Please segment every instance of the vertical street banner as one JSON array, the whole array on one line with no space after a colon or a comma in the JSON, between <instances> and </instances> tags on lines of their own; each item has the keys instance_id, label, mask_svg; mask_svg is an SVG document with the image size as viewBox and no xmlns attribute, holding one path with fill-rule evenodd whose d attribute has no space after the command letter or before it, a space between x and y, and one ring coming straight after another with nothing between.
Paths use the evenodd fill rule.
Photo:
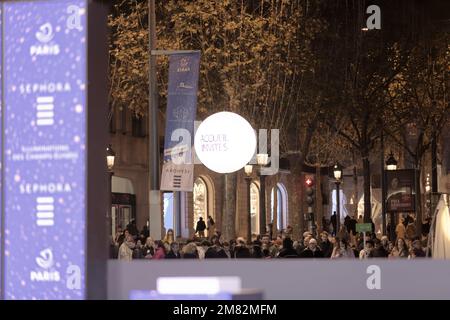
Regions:
<instances>
[{"instance_id":1,"label":"vertical street banner","mask_svg":"<svg viewBox=\"0 0 450 320\"><path fill-rule=\"evenodd\" d=\"M415 169L405 169L403 170L387 170L386 172L387 199L386 197L387 205L387 212L411 212L415 211L415 198L414 200L415 192Z\"/></svg>"},{"instance_id":2,"label":"vertical street banner","mask_svg":"<svg viewBox=\"0 0 450 320\"><path fill-rule=\"evenodd\" d=\"M193 173L194 167L192 150L194 134L194 123L196 115L198 81L199 75L200 52L193 52L186 54L176 54L170 55L169 66L168 102L167 106L164 151L164 161L161 180L161 190L174 191L193 191Z\"/></svg>"},{"instance_id":3,"label":"vertical street banner","mask_svg":"<svg viewBox=\"0 0 450 320\"><path fill-rule=\"evenodd\" d=\"M86 237L86 142L87 32L87 0L72 0L48 1L12 1L3 3L4 24L3 29L3 61L7 67L3 69L4 106L3 114L4 128L3 142L4 206L4 299L85 299Z\"/></svg>"},{"instance_id":4,"label":"vertical street banner","mask_svg":"<svg viewBox=\"0 0 450 320\"><path fill-rule=\"evenodd\" d=\"M2 59L3 45L2 47L3 36L2 32L3 28L2 26L3 20L3 5L4 4L0 3L0 142L1 150L3 150L3 103L3 75L2 77L3 70ZM3 239L4 235L3 224L3 211L1 205L0 210L0 299L4 298L3 297L3 254L4 250L3 246L4 242ZM0 156L0 204L4 203L3 202L3 197L2 193L3 179L2 171L3 161L2 156Z\"/></svg>"}]
</instances>

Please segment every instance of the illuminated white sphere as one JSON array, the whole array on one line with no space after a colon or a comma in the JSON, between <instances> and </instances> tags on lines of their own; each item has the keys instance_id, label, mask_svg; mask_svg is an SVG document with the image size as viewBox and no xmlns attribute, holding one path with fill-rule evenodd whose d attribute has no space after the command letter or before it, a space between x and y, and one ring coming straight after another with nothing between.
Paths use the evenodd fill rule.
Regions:
<instances>
[{"instance_id":1,"label":"illuminated white sphere","mask_svg":"<svg viewBox=\"0 0 450 320\"><path fill-rule=\"evenodd\" d=\"M256 137L255 132L247 120L237 114L230 112L220 112L212 115L205 119L198 128L195 137L194 144L196 153L199 160L208 168L213 171L220 173L229 173L234 172L244 167L252 158L255 152L256 146Z\"/></svg>"}]
</instances>

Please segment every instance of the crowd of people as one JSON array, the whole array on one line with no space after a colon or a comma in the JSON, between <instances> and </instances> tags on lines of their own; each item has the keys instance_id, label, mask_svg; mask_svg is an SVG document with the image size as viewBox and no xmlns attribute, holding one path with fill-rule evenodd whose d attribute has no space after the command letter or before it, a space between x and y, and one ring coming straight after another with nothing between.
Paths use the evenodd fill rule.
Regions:
<instances>
[{"instance_id":1,"label":"crowd of people","mask_svg":"<svg viewBox=\"0 0 450 320\"><path fill-rule=\"evenodd\" d=\"M251 242L241 237L226 242L219 231L215 230L213 218L209 217L207 223L200 219L198 220L195 238L184 240L178 237L174 239L174 233L172 229L167 230L165 237L161 240L155 240L150 237L146 226L140 233L137 229L135 222L130 223L125 230L119 230L115 238L111 242L111 258L128 261L135 259L204 259L217 258L232 259L249 258L262 259L285 258L317 258L340 259L366 259L373 258L406 259L422 258L430 255L427 245L427 234L422 234L421 238L407 228L412 222L403 218L396 227L396 240L391 242L387 236L378 237L373 233L367 234L353 232L352 227L347 224L342 225L339 232L331 232L323 231L315 237L311 232L304 232L301 239L295 240L292 236L292 229L289 225L286 230L272 239L269 234L254 235ZM204 235L206 230L208 236Z\"/></svg>"}]
</instances>

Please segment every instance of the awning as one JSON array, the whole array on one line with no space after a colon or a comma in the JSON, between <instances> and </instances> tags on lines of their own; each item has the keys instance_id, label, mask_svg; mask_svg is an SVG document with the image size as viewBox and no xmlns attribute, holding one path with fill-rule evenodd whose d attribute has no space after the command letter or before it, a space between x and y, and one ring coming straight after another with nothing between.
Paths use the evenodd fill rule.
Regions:
<instances>
[{"instance_id":1,"label":"awning","mask_svg":"<svg viewBox=\"0 0 450 320\"><path fill-rule=\"evenodd\" d=\"M114 175L112 178L112 192L114 193L118 193L135 194L133 185L130 179L116 176Z\"/></svg>"}]
</instances>

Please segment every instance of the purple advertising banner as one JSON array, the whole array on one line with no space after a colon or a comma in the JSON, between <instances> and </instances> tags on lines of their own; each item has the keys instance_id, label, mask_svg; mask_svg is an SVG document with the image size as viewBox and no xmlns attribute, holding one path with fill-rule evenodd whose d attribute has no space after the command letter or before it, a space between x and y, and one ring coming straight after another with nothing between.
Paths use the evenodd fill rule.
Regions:
<instances>
[{"instance_id":1,"label":"purple advertising banner","mask_svg":"<svg viewBox=\"0 0 450 320\"><path fill-rule=\"evenodd\" d=\"M5 230L4 277L4 298L9 299L85 299L85 276L86 164L86 51L87 33L86 0L61 0L57 1L24 1L4 3L4 62L6 67L4 71L4 182L4 226Z\"/></svg>"},{"instance_id":2,"label":"purple advertising banner","mask_svg":"<svg viewBox=\"0 0 450 320\"><path fill-rule=\"evenodd\" d=\"M3 246L4 243L3 238L4 233L3 230L3 214L0 208L0 278L0 300L3 296L3 251L4 253ZM0 2L0 55L3 49L2 44L3 39L2 34L2 21L3 7ZM3 131L2 120L2 106L3 100L2 89L2 85L0 85L0 133L4 132ZM0 155L0 190L2 190L2 158ZM2 75L3 69L1 55L0 57L0 84L2 84ZM1 150L3 150L3 140L1 137L0 142L1 146ZM0 205L2 202L2 192L0 192Z\"/></svg>"}]
</instances>

